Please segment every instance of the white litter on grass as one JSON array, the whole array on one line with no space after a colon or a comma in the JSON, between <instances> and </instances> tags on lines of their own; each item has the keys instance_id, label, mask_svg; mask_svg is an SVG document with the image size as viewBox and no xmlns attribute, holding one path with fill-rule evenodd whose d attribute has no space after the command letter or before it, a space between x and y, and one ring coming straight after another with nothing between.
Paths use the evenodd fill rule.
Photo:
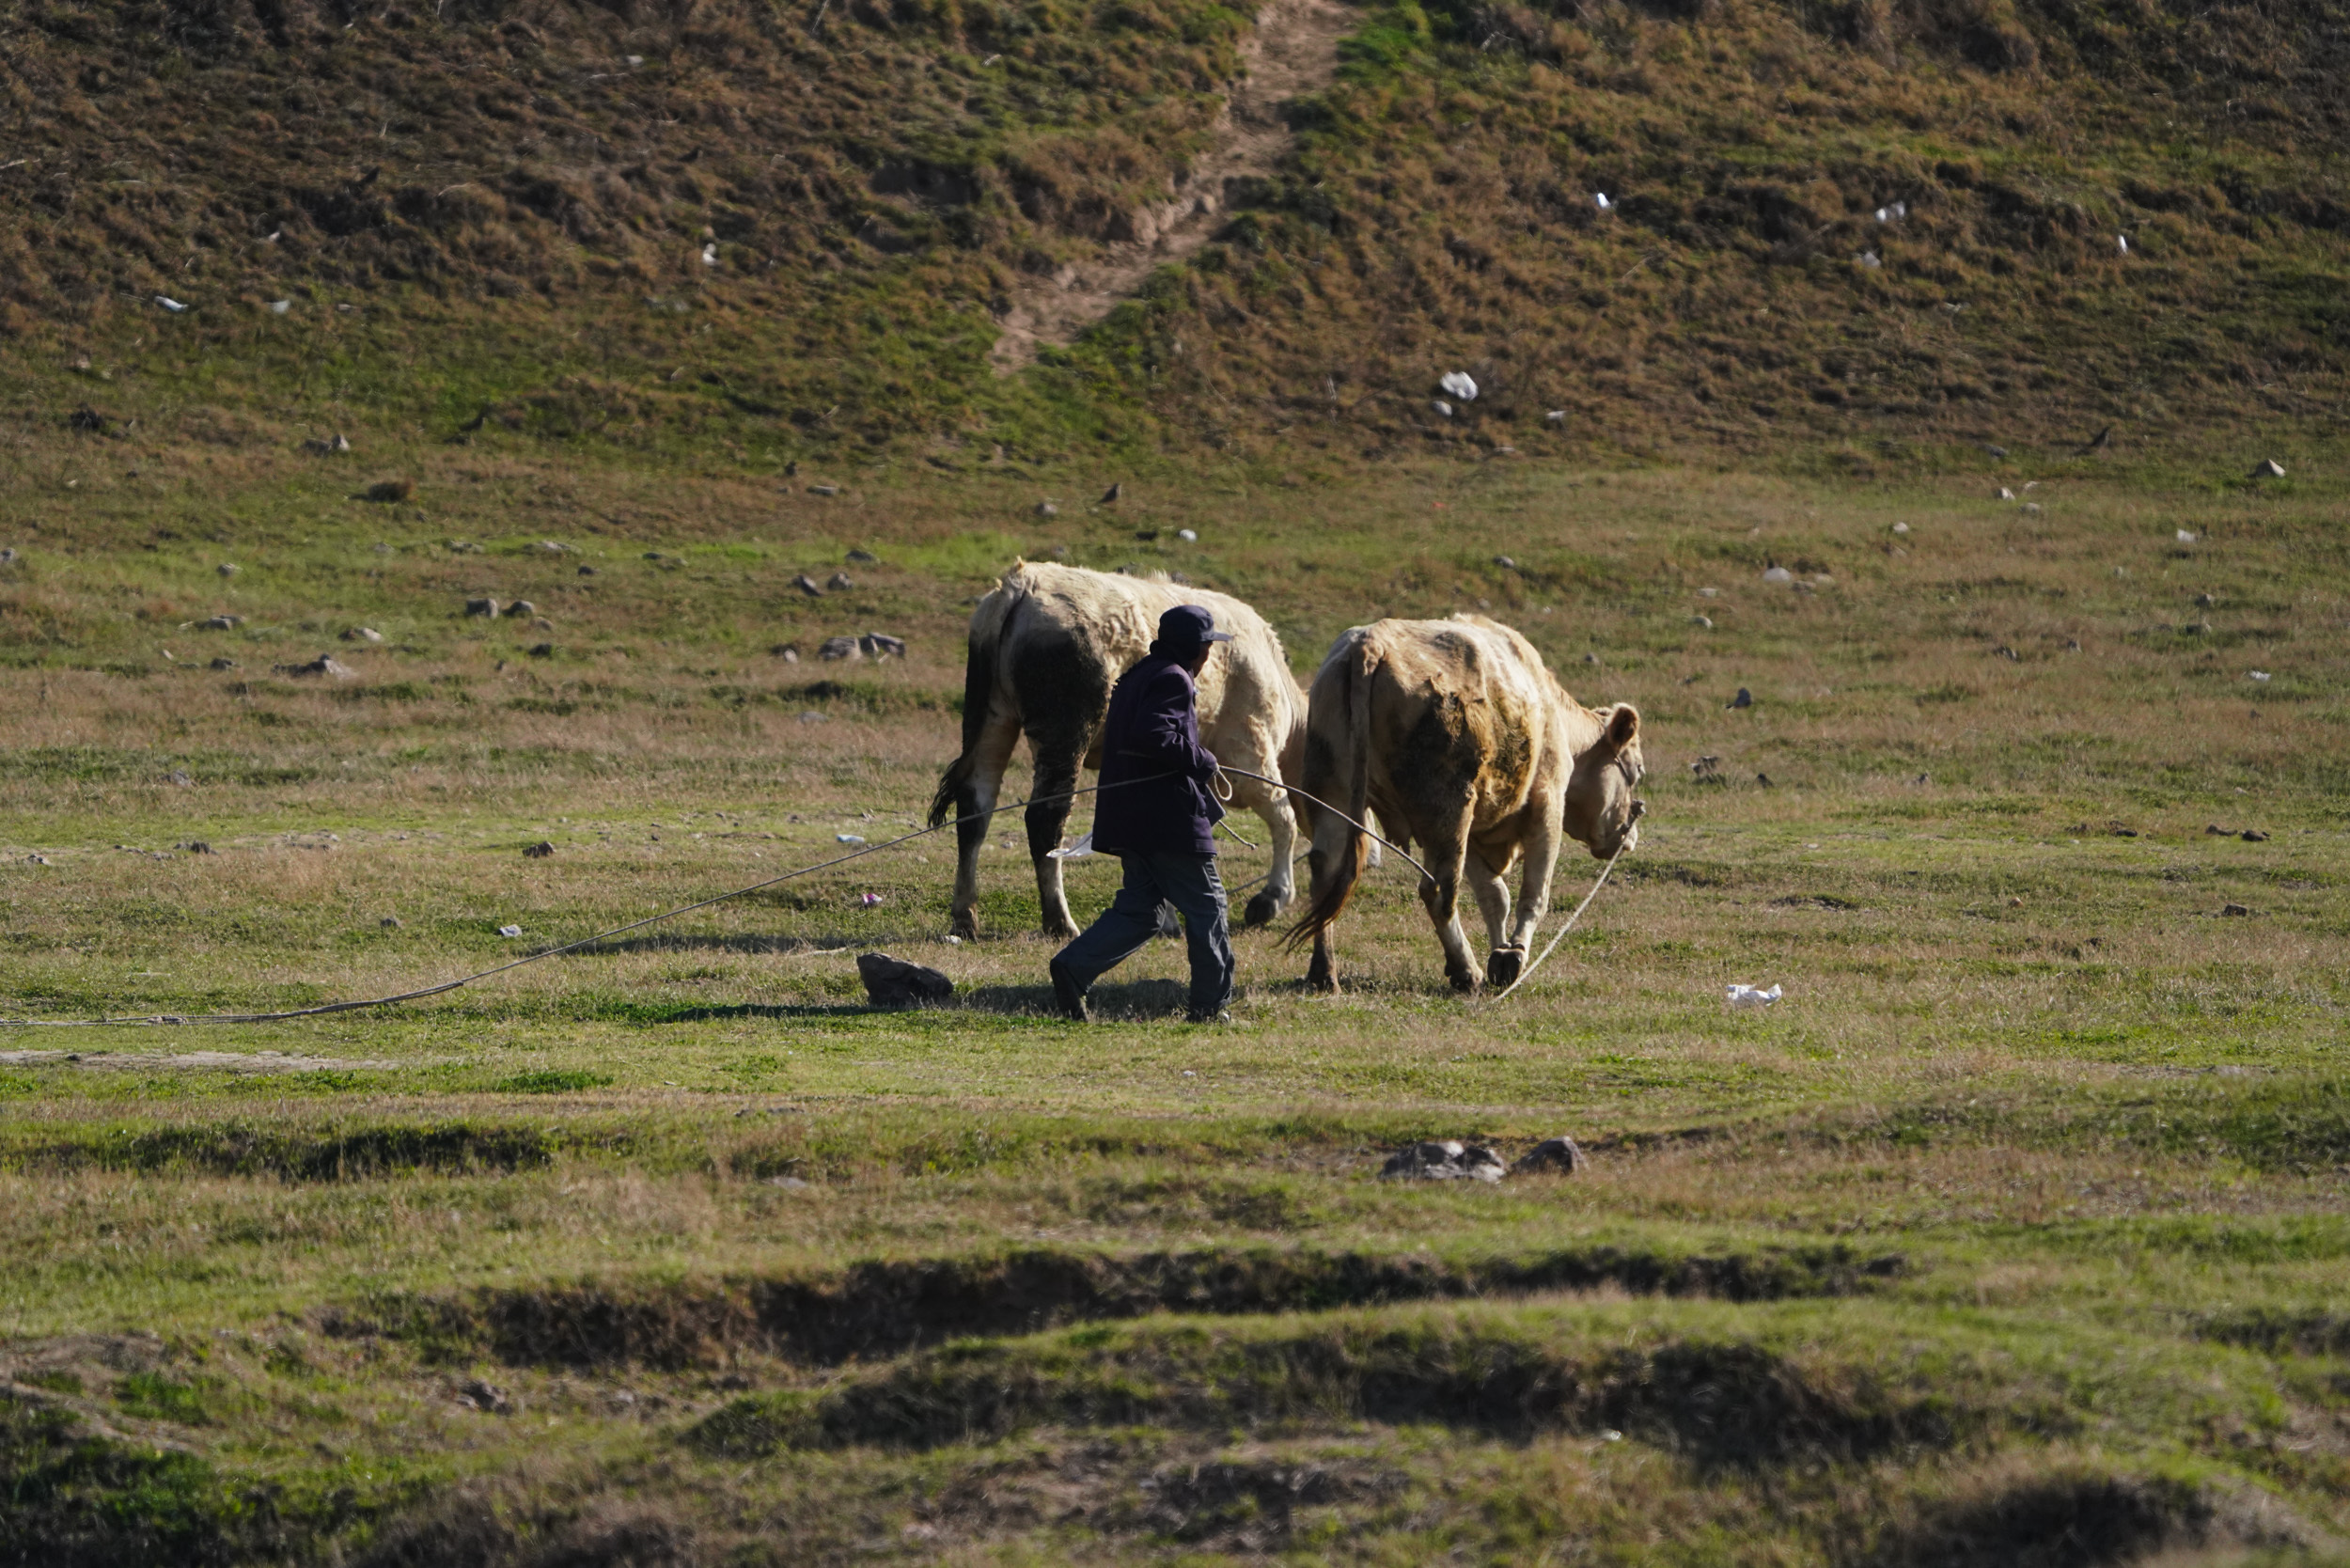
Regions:
<instances>
[{"instance_id":1,"label":"white litter on grass","mask_svg":"<svg viewBox=\"0 0 2350 1568\"><path fill-rule=\"evenodd\" d=\"M1902 522L1898 522L1892 525L1892 532L1901 535L1905 535L1910 531L1908 524Z\"/></svg>"},{"instance_id":2,"label":"white litter on grass","mask_svg":"<svg viewBox=\"0 0 2350 1568\"><path fill-rule=\"evenodd\" d=\"M705 244L702 253L701 259L706 266L716 267L719 263L717 245L713 243Z\"/></svg>"},{"instance_id":3,"label":"white litter on grass","mask_svg":"<svg viewBox=\"0 0 2350 1568\"><path fill-rule=\"evenodd\" d=\"M2272 678L2271 672L2261 670L2253 670L2248 673L2248 678L2257 682L2268 682Z\"/></svg>"},{"instance_id":4,"label":"white litter on grass","mask_svg":"<svg viewBox=\"0 0 2350 1568\"><path fill-rule=\"evenodd\" d=\"M835 835L838 842L846 845L862 845L868 842L866 838L859 835L843 833Z\"/></svg>"},{"instance_id":5,"label":"white litter on grass","mask_svg":"<svg viewBox=\"0 0 2350 1568\"><path fill-rule=\"evenodd\" d=\"M1743 983L1733 983L1726 986L1726 1000L1732 1008L1766 1008L1780 999L1783 994L1781 986L1776 983L1766 991Z\"/></svg>"},{"instance_id":6,"label":"white litter on grass","mask_svg":"<svg viewBox=\"0 0 2350 1568\"><path fill-rule=\"evenodd\" d=\"M1197 542L1198 536L1196 530L1188 528L1178 529L1178 539L1185 542Z\"/></svg>"},{"instance_id":7,"label":"white litter on grass","mask_svg":"<svg viewBox=\"0 0 2350 1568\"><path fill-rule=\"evenodd\" d=\"M1056 849L1047 853L1047 858L1067 860L1089 857L1096 853L1093 847L1093 833L1089 831L1066 848Z\"/></svg>"},{"instance_id":8,"label":"white litter on grass","mask_svg":"<svg viewBox=\"0 0 2350 1568\"><path fill-rule=\"evenodd\" d=\"M1433 411L1441 416L1449 418L1452 416L1453 411L1451 404L1442 400L1433 400L1432 404Z\"/></svg>"},{"instance_id":9,"label":"white litter on grass","mask_svg":"<svg viewBox=\"0 0 2350 1568\"><path fill-rule=\"evenodd\" d=\"M182 312L189 308L188 305L166 296L160 294L154 297L156 304L170 312L175 313Z\"/></svg>"},{"instance_id":10,"label":"white litter on grass","mask_svg":"<svg viewBox=\"0 0 2350 1568\"><path fill-rule=\"evenodd\" d=\"M2176 542L2185 543L2192 543L2197 541L2199 537L2195 532L2185 529L2178 529L2175 533Z\"/></svg>"},{"instance_id":11,"label":"white litter on grass","mask_svg":"<svg viewBox=\"0 0 2350 1568\"><path fill-rule=\"evenodd\" d=\"M1440 377L1439 384L1442 389L1465 401L1474 401L1479 393L1478 385L1472 378L1464 372L1453 371Z\"/></svg>"},{"instance_id":12,"label":"white litter on grass","mask_svg":"<svg viewBox=\"0 0 2350 1568\"><path fill-rule=\"evenodd\" d=\"M1597 210L1604 212L1611 210L1614 204L1606 194L1603 192L1593 194Z\"/></svg>"},{"instance_id":13,"label":"white litter on grass","mask_svg":"<svg viewBox=\"0 0 2350 1568\"><path fill-rule=\"evenodd\" d=\"M877 892L868 891L859 896L859 902L862 907L869 908L879 907L885 901L883 895Z\"/></svg>"},{"instance_id":14,"label":"white litter on grass","mask_svg":"<svg viewBox=\"0 0 2350 1568\"><path fill-rule=\"evenodd\" d=\"M523 930L519 925L507 925L499 928L499 933L502 937L510 938L518 938L524 934Z\"/></svg>"},{"instance_id":15,"label":"white litter on grass","mask_svg":"<svg viewBox=\"0 0 2350 1568\"><path fill-rule=\"evenodd\" d=\"M2126 236L2117 235L2117 241L2120 254L2123 256L2130 254L2130 246Z\"/></svg>"},{"instance_id":16,"label":"white litter on grass","mask_svg":"<svg viewBox=\"0 0 2350 1568\"><path fill-rule=\"evenodd\" d=\"M283 316L290 312L291 303L290 299L270 302L268 308L274 314Z\"/></svg>"}]
</instances>

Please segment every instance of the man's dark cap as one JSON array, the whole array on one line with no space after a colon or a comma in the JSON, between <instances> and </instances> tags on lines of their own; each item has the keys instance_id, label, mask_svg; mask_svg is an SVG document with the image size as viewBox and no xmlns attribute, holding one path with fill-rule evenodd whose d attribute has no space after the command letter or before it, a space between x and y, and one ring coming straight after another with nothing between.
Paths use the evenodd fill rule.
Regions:
<instances>
[{"instance_id":1,"label":"man's dark cap","mask_svg":"<svg viewBox=\"0 0 2350 1568\"><path fill-rule=\"evenodd\" d=\"M1171 658L1185 659L1194 656L1210 643L1233 641L1231 634L1214 630L1214 616L1208 609L1198 605L1178 605L1166 611L1159 621L1157 651Z\"/></svg>"}]
</instances>

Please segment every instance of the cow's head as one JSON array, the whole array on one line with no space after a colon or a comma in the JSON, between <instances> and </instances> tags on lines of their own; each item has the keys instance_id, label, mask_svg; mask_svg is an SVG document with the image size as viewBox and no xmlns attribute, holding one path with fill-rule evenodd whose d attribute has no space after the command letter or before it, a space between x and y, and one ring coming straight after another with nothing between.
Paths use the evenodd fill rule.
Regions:
<instances>
[{"instance_id":1,"label":"cow's head","mask_svg":"<svg viewBox=\"0 0 2350 1568\"><path fill-rule=\"evenodd\" d=\"M1565 797L1563 823L1566 833L1588 845L1593 857L1605 859L1637 845L1638 812L1633 792L1644 776L1637 711L1628 703L1618 703L1598 713L1603 727L1598 741L1577 756Z\"/></svg>"}]
</instances>

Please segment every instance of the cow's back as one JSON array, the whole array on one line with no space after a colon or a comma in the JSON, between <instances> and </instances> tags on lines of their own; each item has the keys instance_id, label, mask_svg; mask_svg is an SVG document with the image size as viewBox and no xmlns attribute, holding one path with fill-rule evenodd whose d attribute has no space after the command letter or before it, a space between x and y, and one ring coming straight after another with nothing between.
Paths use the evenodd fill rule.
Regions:
<instances>
[{"instance_id":1,"label":"cow's back","mask_svg":"<svg viewBox=\"0 0 2350 1568\"><path fill-rule=\"evenodd\" d=\"M995 592L1014 598L1001 622L999 666L1023 711L1033 705L1015 672L1046 665L1084 666L1092 678L1082 684L1089 696L1098 681L1099 699L1084 716L1088 725L1099 725L1114 682L1147 653L1163 612L1179 604L1199 604L1214 613L1218 629L1234 633L1224 657L1212 659L1198 682L1198 709L1202 738L1210 747L1230 709L1272 731L1274 755L1303 722L1303 707L1277 635L1252 608L1228 594L1059 564L1018 562Z\"/></svg>"},{"instance_id":2,"label":"cow's back","mask_svg":"<svg viewBox=\"0 0 2350 1568\"><path fill-rule=\"evenodd\" d=\"M1558 689L1537 650L1514 630L1479 617L1462 616L1444 620L1383 620L1362 630L1359 657L1375 666L1369 696L1369 723L1376 792L1408 822L1455 816L1465 804L1480 831L1517 811L1564 763L1554 695Z\"/></svg>"}]
</instances>

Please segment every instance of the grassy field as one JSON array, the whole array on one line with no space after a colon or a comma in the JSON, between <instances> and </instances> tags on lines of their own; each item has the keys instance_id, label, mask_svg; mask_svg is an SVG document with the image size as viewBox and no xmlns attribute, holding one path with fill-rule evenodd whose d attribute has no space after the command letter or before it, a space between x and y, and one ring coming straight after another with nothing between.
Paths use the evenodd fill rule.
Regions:
<instances>
[{"instance_id":1,"label":"grassy field","mask_svg":"<svg viewBox=\"0 0 2350 1568\"><path fill-rule=\"evenodd\" d=\"M1309 995L1275 933L1245 935L1232 1025L1182 1026L1180 948L1159 943L1110 982L1097 1027L1054 1023L1017 824L985 856L982 941L947 944L951 849L938 837L406 1009L249 1028L0 1031L0 1562L659 1563L911 1560L2082 1564L2326 1558L2350 1529L2350 1108L2341 1063L2350 921L2343 495L2317 452L2265 487L2238 480L2261 450L2153 471L2064 463L1907 486L1483 462L1308 482L1276 466L847 478L836 496L713 470L556 460L526 445L382 447L356 468L205 446L30 434L0 455L13 556L0 566L0 1012L43 1018L284 1008L444 980L912 828L954 745L966 604L1017 553L1181 573L1258 604L1303 672L1347 623L1480 607L1528 631L1579 698L1641 705L1651 773L1643 843L1549 966L1505 1004L1452 996L1410 886L1389 863L1340 926L1341 996ZM1591 1168L1465 1191L1374 1181L1388 1150L1425 1136L1523 1149L1570 1132ZM948 970L957 1005L902 1015L866 1008L853 956L877 948ZM905 662L822 664L822 639L872 629L908 639ZM1072 866L1081 917L1107 899L1113 867ZM1769 1011L1728 1011L1730 981L1785 986ZM469 618L476 596L530 601L533 614ZM349 498L391 477L415 481L397 504Z\"/></svg>"}]
</instances>

